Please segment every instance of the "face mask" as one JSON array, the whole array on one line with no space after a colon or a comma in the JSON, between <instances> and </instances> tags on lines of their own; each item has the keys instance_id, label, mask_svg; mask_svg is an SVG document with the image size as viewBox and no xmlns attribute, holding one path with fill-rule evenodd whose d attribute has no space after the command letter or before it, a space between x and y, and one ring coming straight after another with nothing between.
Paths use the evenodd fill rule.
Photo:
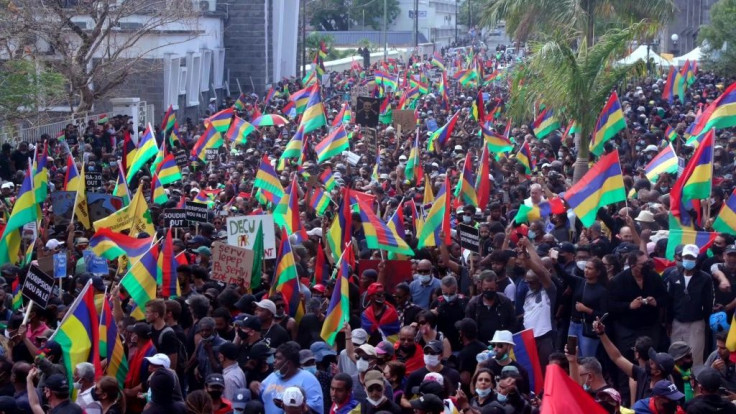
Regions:
<instances>
[{"instance_id":1,"label":"face mask","mask_svg":"<svg viewBox=\"0 0 736 414\"><path fill-rule=\"evenodd\" d=\"M484 291L483 293L483 297L488 300L492 300L496 298L497 292L493 291Z\"/></svg>"},{"instance_id":2,"label":"face mask","mask_svg":"<svg viewBox=\"0 0 736 414\"><path fill-rule=\"evenodd\" d=\"M507 400L507 396L502 394L498 393L496 397L498 402L503 403L505 403Z\"/></svg>"},{"instance_id":3,"label":"face mask","mask_svg":"<svg viewBox=\"0 0 736 414\"><path fill-rule=\"evenodd\" d=\"M683 259L682 264L684 269L689 270L691 270L695 268L696 262L695 260Z\"/></svg>"},{"instance_id":4,"label":"face mask","mask_svg":"<svg viewBox=\"0 0 736 414\"><path fill-rule=\"evenodd\" d=\"M446 302L450 302L454 301L457 297L459 295L455 294L453 295L443 295L443 297Z\"/></svg>"},{"instance_id":5,"label":"face mask","mask_svg":"<svg viewBox=\"0 0 736 414\"><path fill-rule=\"evenodd\" d=\"M82 386L81 382L78 381L73 383L73 387L78 390L82 388Z\"/></svg>"},{"instance_id":6,"label":"face mask","mask_svg":"<svg viewBox=\"0 0 736 414\"><path fill-rule=\"evenodd\" d=\"M416 349L416 346L414 345L402 345L398 348L402 351L401 352L409 356L413 355Z\"/></svg>"},{"instance_id":7,"label":"face mask","mask_svg":"<svg viewBox=\"0 0 736 414\"><path fill-rule=\"evenodd\" d=\"M691 369L693 365L693 362L689 362L682 364L680 368L684 371L687 371Z\"/></svg>"},{"instance_id":8,"label":"face mask","mask_svg":"<svg viewBox=\"0 0 736 414\"><path fill-rule=\"evenodd\" d=\"M426 284L430 282L432 276L430 275L419 275L419 279L422 284Z\"/></svg>"},{"instance_id":9,"label":"face mask","mask_svg":"<svg viewBox=\"0 0 736 414\"><path fill-rule=\"evenodd\" d=\"M241 330L238 330L237 333L238 337L242 340L246 340L248 338L248 334L245 332Z\"/></svg>"},{"instance_id":10,"label":"face mask","mask_svg":"<svg viewBox=\"0 0 736 414\"><path fill-rule=\"evenodd\" d=\"M219 400L221 397L223 393L223 391L221 390L212 390L208 391L208 393L212 398L214 400Z\"/></svg>"},{"instance_id":11,"label":"face mask","mask_svg":"<svg viewBox=\"0 0 736 414\"><path fill-rule=\"evenodd\" d=\"M509 358L508 353L502 353L504 354L496 353L495 352L494 357L497 361L503 361Z\"/></svg>"},{"instance_id":12,"label":"face mask","mask_svg":"<svg viewBox=\"0 0 736 414\"><path fill-rule=\"evenodd\" d=\"M317 369L315 365L311 365L313 366L309 366L303 367L303 371L304 370L314 375L316 375Z\"/></svg>"},{"instance_id":13,"label":"face mask","mask_svg":"<svg viewBox=\"0 0 736 414\"><path fill-rule=\"evenodd\" d=\"M485 389L482 389L476 388L475 391L479 398L486 398L492 391L493 390L489 388L484 390Z\"/></svg>"},{"instance_id":14,"label":"face mask","mask_svg":"<svg viewBox=\"0 0 736 414\"><path fill-rule=\"evenodd\" d=\"M383 304L385 302L385 298L383 297L379 298L377 297L373 299L374 302L378 304Z\"/></svg>"},{"instance_id":15,"label":"face mask","mask_svg":"<svg viewBox=\"0 0 736 414\"><path fill-rule=\"evenodd\" d=\"M270 365L272 365L274 362L274 357L273 355L269 355L266 360L266 363Z\"/></svg>"},{"instance_id":16,"label":"face mask","mask_svg":"<svg viewBox=\"0 0 736 414\"><path fill-rule=\"evenodd\" d=\"M369 397L367 397L367 401L373 406L376 407L382 403L386 398L387 397L383 396L380 399L376 400L375 400Z\"/></svg>"},{"instance_id":17,"label":"face mask","mask_svg":"<svg viewBox=\"0 0 736 414\"><path fill-rule=\"evenodd\" d=\"M683 266L683 262L681 261L675 261L676 265L678 268L682 268Z\"/></svg>"},{"instance_id":18,"label":"face mask","mask_svg":"<svg viewBox=\"0 0 736 414\"><path fill-rule=\"evenodd\" d=\"M529 230L527 235L530 240L532 240L536 238L537 236L536 232L532 230Z\"/></svg>"},{"instance_id":19,"label":"face mask","mask_svg":"<svg viewBox=\"0 0 736 414\"><path fill-rule=\"evenodd\" d=\"M668 186L661 186L660 189L664 192L668 192L669 188Z\"/></svg>"},{"instance_id":20,"label":"face mask","mask_svg":"<svg viewBox=\"0 0 736 414\"><path fill-rule=\"evenodd\" d=\"M718 255L722 254L724 252L725 248L720 246L712 245L710 248L713 254Z\"/></svg>"},{"instance_id":21,"label":"face mask","mask_svg":"<svg viewBox=\"0 0 736 414\"><path fill-rule=\"evenodd\" d=\"M363 359L358 359L356 362L356 367L358 371L358 372L363 373L367 371L369 367L369 362Z\"/></svg>"},{"instance_id":22,"label":"face mask","mask_svg":"<svg viewBox=\"0 0 736 414\"><path fill-rule=\"evenodd\" d=\"M587 261L583 260L578 260L580 261L576 261L576 265L578 268L579 269L584 271L587 264Z\"/></svg>"},{"instance_id":23,"label":"face mask","mask_svg":"<svg viewBox=\"0 0 736 414\"><path fill-rule=\"evenodd\" d=\"M587 383L583 385L583 389L587 392L591 390L591 386Z\"/></svg>"},{"instance_id":24,"label":"face mask","mask_svg":"<svg viewBox=\"0 0 736 414\"><path fill-rule=\"evenodd\" d=\"M463 216L462 222L463 221L465 223L469 223L473 220L472 219L470 216Z\"/></svg>"},{"instance_id":25,"label":"face mask","mask_svg":"<svg viewBox=\"0 0 736 414\"><path fill-rule=\"evenodd\" d=\"M440 363L440 356L436 355L424 355L424 364L430 367L435 367L439 365Z\"/></svg>"},{"instance_id":26,"label":"face mask","mask_svg":"<svg viewBox=\"0 0 736 414\"><path fill-rule=\"evenodd\" d=\"M563 159L565 155L563 152L558 152L558 159Z\"/></svg>"}]
</instances>

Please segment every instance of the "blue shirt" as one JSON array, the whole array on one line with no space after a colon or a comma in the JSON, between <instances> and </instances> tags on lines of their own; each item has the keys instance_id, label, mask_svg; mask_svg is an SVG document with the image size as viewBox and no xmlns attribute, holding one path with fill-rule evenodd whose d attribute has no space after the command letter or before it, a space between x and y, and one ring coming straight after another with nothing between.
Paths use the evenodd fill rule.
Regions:
<instances>
[{"instance_id":1,"label":"blue shirt","mask_svg":"<svg viewBox=\"0 0 736 414\"><path fill-rule=\"evenodd\" d=\"M283 380L278 377L275 372L271 373L261 384L262 389L261 396L266 414L284 414L283 410L277 407L274 403L274 398L280 399L285 389L292 386L300 387L304 390L307 397L306 405L317 413L324 413L324 406L322 389L318 380L314 375L306 371L299 369L296 374L287 380Z\"/></svg>"},{"instance_id":2,"label":"blue shirt","mask_svg":"<svg viewBox=\"0 0 736 414\"><path fill-rule=\"evenodd\" d=\"M418 306L422 307L424 309L428 309L431 301L431 295L436 289L440 288L440 280L433 277L427 285L422 284L418 278L410 283L410 291L412 298L412 302Z\"/></svg>"}]
</instances>

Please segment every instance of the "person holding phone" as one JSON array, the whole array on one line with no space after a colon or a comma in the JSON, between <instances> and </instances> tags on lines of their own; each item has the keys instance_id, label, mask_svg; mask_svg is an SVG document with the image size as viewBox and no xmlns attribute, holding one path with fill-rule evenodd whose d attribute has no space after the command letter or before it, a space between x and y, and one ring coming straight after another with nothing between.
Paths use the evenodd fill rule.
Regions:
<instances>
[{"instance_id":1,"label":"person holding phone","mask_svg":"<svg viewBox=\"0 0 736 414\"><path fill-rule=\"evenodd\" d=\"M570 319L570 327L567 335L577 337L579 346L578 353L582 358L595 356L600 341L592 329L592 324L596 317L600 317L607 312L607 288L601 280L605 280L606 270L602 261L597 258L592 258L585 263L583 278L566 273L562 268L558 269L558 273L572 289L571 302L572 309Z\"/></svg>"}]
</instances>

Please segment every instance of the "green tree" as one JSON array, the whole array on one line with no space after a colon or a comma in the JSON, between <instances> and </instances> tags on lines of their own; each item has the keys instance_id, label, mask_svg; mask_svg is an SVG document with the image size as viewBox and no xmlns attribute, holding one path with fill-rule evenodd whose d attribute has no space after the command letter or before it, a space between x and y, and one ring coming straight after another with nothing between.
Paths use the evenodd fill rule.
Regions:
<instances>
[{"instance_id":1,"label":"green tree","mask_svg":"<svg viewBox=\"0 0 736 414\"><path fill-rule=\"evenodd\" d=\"M490 26L503 18L506 22L506 31L519 41L525 41L535 34L566 32L570 37L579 35L586 40L588 45L594 45L596 21L602 19L608 19L627 25L646 19L654 25L658 25L668 20L674 13L676 8L672 0L503 0L483 0L487 3L481 16L484 24Z\"/></svg>"},{"instance_id":2,"label":"green tree","mask_svg":"<svg viewBox=\"0 0 736 414\"><path fill-rule=\"evenodd\" d=\"M646 24L642 22L625 29L613 29L603 35L595 45L588 47L584 39L578 49L574 50L567 39L554 40L534 45L534 53L527 65L516 74L512 84L512 96L509 116L515 119L531 119L531 110L537 102L554 109L558 117L569 122L577 120L579 127L576 137L577 153L573 181L577 182L588 169L589 155L589 138L594 128L598 114L614 88L627 78L643 74L645 69L645 63L640 61L631 66L617 66L612 63L625 52L628 42L642 34Z\"/></svg>"},{"instance_id":3,"label":"green tree","mask_svg":"<svg viewBox=\"0 0 736 414\"><path fill-rule=\"evenodd\" d=\"M59 74L33 61L25 59L14 59L0 63L0 121L7 121L32 120L44 106L57 105L66 94L64 86L64 78Z\"/></svg>"},{"instance_id":4,"label":"green tree","mask_svg":"<svg viewBox=\"0 0 736 414\"><path fill-rule=\"evenodd\" d=\"M699 32L698 40L703 43L702 50L703 56L702 65L708 70L712 70L722 76L732 76L736 71L736 31L736 27L733 23L736 19L736 0L720 0L712 6L710 11L711 17L710 24L702 27Z\"/></svg>"},{"instance_id":5,"label":"green tree","mask_svg":"<svg viewBox=\"0 0 736 414\"><path fill-rule=\"evenodd\" d=\"M345 31L354 26L364 24L376 30L383 28L384 0L315 0L307 4L311 25L325 31ZM388 25L398 17L400 11L398 0L386 0Z\"/></svg>"}]
</instances>

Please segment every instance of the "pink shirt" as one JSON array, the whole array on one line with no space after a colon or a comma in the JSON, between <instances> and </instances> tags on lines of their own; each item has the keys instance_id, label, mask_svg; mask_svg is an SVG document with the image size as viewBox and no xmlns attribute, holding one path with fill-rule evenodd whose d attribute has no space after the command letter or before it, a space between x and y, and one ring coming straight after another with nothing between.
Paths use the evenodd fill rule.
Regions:
<instances>
[{"instance_id":1,"label":"pink shirt","mask_svg":"<svg viewBox=\"0 0 736 414\"><path fill-rule=\"evenodd\" d=\"M29 324L29 328L26 333L27 338L28 338L35 341L34 339L36 338L49 329L47 325L45 323L41 323L35 330Z\"/></svg>"}]
</instances>

